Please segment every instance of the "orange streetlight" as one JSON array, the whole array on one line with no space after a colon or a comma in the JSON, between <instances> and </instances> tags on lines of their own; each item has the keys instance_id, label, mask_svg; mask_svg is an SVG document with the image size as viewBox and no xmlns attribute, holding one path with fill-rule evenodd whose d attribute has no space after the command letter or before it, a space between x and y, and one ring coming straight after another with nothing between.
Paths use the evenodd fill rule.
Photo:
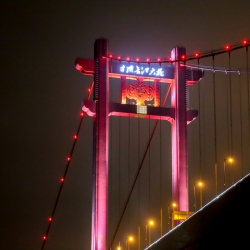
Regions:
<instances>
[{"instance_id":1,"label":"orange streetlight","mask_svg":"<svg viewBox=\"0 0 250 250\"><path fill-rule=\"evenodd\" d=\"M150 231L151 226L155 225L154 224L154 222L155 221L151 220L147 223L149 224L148 232L149 236L148 245L152 244L151 243L151 229Z\"/></svg>"},{"instance_id":2,"label":"orange streetlight","mask_svg":"<svg viewBox=\"0 0 250 250\"><path fill-rule=\"evenodd\" d=\"M202 208L202 188L203 184L200 180L197 184L195 181L194 186L194 210L196 213L196 186L199 186L200 188L200 208Z\"/></svg>"},{"instance_id":3,"label":"orange streetlight","mask_svg":"<svg viewBox=\"0 0 250 250\"><path fill-rule=\"evenodd\" d=\"M203 184L200 180L200 182L198 182L198 186L200 187L200 208L202 208L202 190Z\"/></svg>"},{"instance_id":4,"label":"orange streetlight","mask_svg":"<svg viewBox=\"0 0 250 250\"><path fill-rule=\"evenodd\" d=\"M174 202L172 202L168 207L168 227L169 231L173 228L173 224L171 222L172 217L172 212L173 214L174 210L177 206L178 205ZM172 227L170 226L170 222L172 225ZM170 209L171 208L173 209Z\"/></svg>"},{"instance_id":5,"label":"orange streetlight","mask_svg":"<svg viewBox=\"0 0 250 250\"><path fill-rule=\"evenodd\" d=\"M232 159L234 158L230 157L228 158L224 158L224 191L226 188L226 173L225 175L226 169L226 164L227 162L231 164L232 164L234 160ZM230 169L229 171L229 186L230 184Z\"/></svg>"},{"instance_id":6,"label":"orange streetlight","mask_svg":"<svg viewBox=\"0 0 250 250\"><path fill-rule=\"evenodd\" d=\"M126 250L130 250L130 242L134 241L133 240L133 238L134 237L130 236L126 238Z\"/></svg>"},{"instance_id":7,"label":"orange streetlight","mask_svg":"<svg viewBox=\"0 0 250 250\"><path fill-rule=\"evenodd\" d=\"M117 250L121 250L120 241L119 243L119 247L118 245Z\"/></svg>"},{"instance_id":8,"label":"orange streetlight","mask_svg":"<svg viewBox=\"0 0 250 250\"><path fill-rule=\"evenodd\" d=\"M194 212L196 212L196 184L194 181Z\"/></svg>"}]
</instances>

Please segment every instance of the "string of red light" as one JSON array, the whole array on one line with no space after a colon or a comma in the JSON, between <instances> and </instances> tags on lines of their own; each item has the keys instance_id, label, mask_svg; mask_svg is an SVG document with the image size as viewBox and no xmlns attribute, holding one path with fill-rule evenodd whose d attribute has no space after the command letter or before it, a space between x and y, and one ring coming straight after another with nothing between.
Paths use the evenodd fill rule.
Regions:
<instances>
[{"instance_id":1,"label":"string of red light","mask_svg":"<svg viewBox=\"0 0 250 250\"><path fill-rule=\"evenodd\" d=\"M74 139L70 155L68 156L66 160L67 160L66 168L64 173L63 177L60 178L60 182L61 182L58 194L55 202L51 216L48 219L49 223L45 234L43 237L43 243L41 249L43 250L49 233L50 229L54 216L58 203L61 193L65 180L72 157L76 143L80 130L84 115L83 111L81 114L80 122L78 127L77 132L73 137Z\"/></svg>"},{"instance_id":2,"label":"string of red light","mask_svg":"<svg viewBox=\"0 0 250 250\"><path fill-rule=\"evenodd\" d=\"M66 177L70 164L73 154L76 143L77 140L80 132L80 130L84 116L84 114L82 111L80 115L81 116L77 131L73 138L74 139L70 154L67 158L67 162L63 177L60 178L60 182L61 182L58 194L57 195L56 199L51 215L48 219L48 226L46 232L43 237L42 236L43 241L41 249L42 250L44 249L47 238L50 230L51 226L55 213L58 203L61 193ZM88 99L89 101L93 88L93 81L91 86L88 90Z\"/></svg>"},{"instance_id":3,"label":"string of red light","mask_svg":"<svg viewBox=\"0 0 250 250\"><path fill-rule=\"evenodd\" d=\"M203 53L196 52L194 55L188 56L184 55L180 56L177 60L173 60L170 56L169 58L165 60L161 58L157 58L157 60L152 60L149 58L144 59L146 60L142 60L139 58L131 59L131 57L127 57L123 58L120 56L115 57L114 55L110 54L107 56L102 56L105 58L111 59L111 60L124 62L141 63L153 64L158 63L156 64L166 63L170 63L184 61L188 61L196 59L202 59L200 58L210 57L221 54L230 52L244 47L248 47L250 44L249 40L243 40L241 44L233 45L234 46L228 45L227 44L224 48Z\"/></svg>"}]
</instances>

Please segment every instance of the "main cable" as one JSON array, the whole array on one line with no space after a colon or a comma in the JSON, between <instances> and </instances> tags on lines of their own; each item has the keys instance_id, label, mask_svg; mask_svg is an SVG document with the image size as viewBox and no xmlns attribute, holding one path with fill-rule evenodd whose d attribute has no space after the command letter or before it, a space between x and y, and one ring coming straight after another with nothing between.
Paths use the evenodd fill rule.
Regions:
<instances>
[{"instance_id":1,"label":"main cable","mask_svg":"<svg viewBox=\"0 0 250 250\"><path fill-rule=\"evenodd\" d=\"M73 154L76 143L80 130L84 116L84 113L81 113L81 116L77 131L77 132L74 137L74 141L71 150L71 152L67 160L66 168L64 172L63 178L61 178L61 183L56 199L52 212L51 217L49 217L49 223L45 234L43 237L43 243L41 249L42 250L44 249L47 238L50 230L51 226L56 210L59 200L62 190L65 180L70 164Z\"/></svg>"},{"instance_id":2,"label":"main cable","mask_svg":"<svg viewBox=\"0 0 250 250\"><path fill-rule=\"evenodd\" d=\"M51 215L48 220L49 222L45 235L43 237L43 241L41 249L42 250L44 249L48 236L52 223L54 217L58 204L61 194L62 190L68 171L70 164L74 151L75 147L80 131L82 123L84 117L84 113L82 112L81 111L81 116L77 130L76 134L74 136L74 141L71 150L70 154L67 158L67 162L63 177L61 179L61 184L55 201ZM90 97L93 87L93 81L92 84L91 88L89 88L88 101Z\"/></svg>"}]
</instances>

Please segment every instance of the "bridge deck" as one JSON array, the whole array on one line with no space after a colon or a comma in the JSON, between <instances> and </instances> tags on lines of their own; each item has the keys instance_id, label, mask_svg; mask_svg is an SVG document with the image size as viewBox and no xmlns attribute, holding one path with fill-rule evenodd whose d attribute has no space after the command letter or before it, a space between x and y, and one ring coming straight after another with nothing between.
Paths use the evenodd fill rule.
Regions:
<instances>
[{"instance_id":1,"label":"bridge deck","mask_svg":"<svg viewBox=\"0 0 250 250\"><path fill-rule=\"evenodd\" d=\"M250 222L249 210L250 190L250 174L248 174L238 182L217 197L194 214L181 224L172 230L157 241L151 244L147 249L150 250L195 250L200 249L204 250L209 249L250 249L250 228L249 230Z\"/></svg>"}]
</instances>

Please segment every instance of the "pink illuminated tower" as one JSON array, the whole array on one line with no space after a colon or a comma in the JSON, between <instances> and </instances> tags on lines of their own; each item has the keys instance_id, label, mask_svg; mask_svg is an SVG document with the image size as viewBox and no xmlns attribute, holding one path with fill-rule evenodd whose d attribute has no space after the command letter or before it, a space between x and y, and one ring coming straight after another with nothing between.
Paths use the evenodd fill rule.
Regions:
<instances>
[{"instance_id":1,"label":"pink illuminated tower","mask_svg":"<svg viewBox=\"0 0 250 250\"><path fill-rule=\"evenodd\" d=\"M94 118L93 145L94 156L93 159L93 182L92 215L92 250L105 250L107 246L107 226L108 204L108 155L109 121L108 117L109 111L109 96L108 59L106 58L108 47L108 41L104 39L100 39L95 41L94 50L94 99L96 111Z\"/></svg>"},{"instance_id":2,"label":"pink illuminated tower","mask_svg":"<svg viewBox=\"0 0 250 250\"><path fill-rule=\"evenodd\" d=\"M178 210L183 211L189 211L188 194L188 175L187 152L187 115L186 84L187 76L186 71L186 67L181 66L181 57L186 57L186 52L185 48L174 48L171 53L171 57L174 62L175 73L174 74L174 80L171 89L171 106L174 111L174 118L172 122L172 200L177 203Z\"/></svg>"},{"instance_id":3,"label":"pink illuminated tower","mask_svg":"<svg viewBox=\"0 0 250 250\"><path fill-rule=\"evenodd\" d=\"M141 73L139 66L136 62L116 62L108 58L108 41L105 39L96 39L94 47L94 60L77 58L76 63L76 68L85 75L94 76L94 101L84 101L83 111L94 118L93 143L93 186L92 209L92 250L107 250L108 186L108 159L109 129L109 121L108 116L112 115L116 116L137 117L139 113L144 115L140 117L157 120L168 121L172 124L172 199L177 205L177 210L188 213L189 208L188 201L188 176L187 153L187 124L194 120L198 116L198 111L194 110L188 110L186 97L187 84L193 84L201 79L204 73L200 69L190 71L185 65L186 52L185 48L179 47L174 48L171 53L172 62L170 66L165 67L158 65L152 67L145 64L148 70ZM109 77L120 77L121 81L121 103L113 103L109 102ZM160 83L171 83L171 107L160 107ZM136 83L126 86L126 77L135 79ZM150 78L154 82L153 86L145 85L144 80ZM134 99L137 104L126 104L126 98ZM154 99L154 106L146 106L144 102ZM182 219L177 219L174 224L179 224ZM142 95L138 95L139 92L145 94L145 99ZM137 94L130 91L137 89ZM133 72L133 67L137 69Z\"/></svg>"}]
</instances>

